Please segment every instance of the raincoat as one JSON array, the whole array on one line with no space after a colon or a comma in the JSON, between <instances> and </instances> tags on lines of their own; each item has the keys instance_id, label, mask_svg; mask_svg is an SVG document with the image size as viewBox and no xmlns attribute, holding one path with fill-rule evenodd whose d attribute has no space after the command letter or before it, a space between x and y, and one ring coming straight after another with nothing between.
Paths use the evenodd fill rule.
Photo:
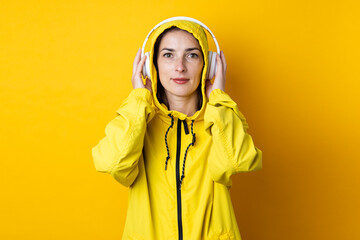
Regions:
<instances>
[{"instance_id":1,"label":"raincoat","mask_svg":"<svg viewBox=\"0 0 360 240\"><path fill-rule=\"evenodd\" d=\"M203 103L200 109L192 117L176 111L171 111L156 98L158 76L151 60L151 74L153 94L145 88L133 90L117 111L117 116L105 128L106 135L92 150L96 171L109 173L119 182L129 188L128 211L122 239L170 240L175 239L197 240L202 239L241 239L230 197L231 176L236 173L258 170L262 165L262 152L255 146L251 137L247 132L248 126L244 117L239 111L236 104L226 93L219 89L212 90L208 101L205 94L205 81L206 71L202 72L201 86ZM204 70L208 67L208 45L205 32L197 23L181 20L176 20L160 26L153 34L149 59L153 59L154 45L157 38L165 29L175 26L191 33L198 40L203 52L204 60Z\"/></svg>"}]
</instances>

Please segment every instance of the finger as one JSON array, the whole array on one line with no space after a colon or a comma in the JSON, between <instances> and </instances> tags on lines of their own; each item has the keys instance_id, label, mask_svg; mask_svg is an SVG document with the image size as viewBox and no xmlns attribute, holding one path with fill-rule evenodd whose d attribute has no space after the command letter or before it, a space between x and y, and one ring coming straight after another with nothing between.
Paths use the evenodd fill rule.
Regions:
<instances>
[{"instance_id":1,"label":"finger","mask_svg":"<svg viewBox=\"0 0 360 240\"><path fill-rule=\"evenodd\" d=\"M144 55L141 59L141 60L137 66L137 68L135 74L136 75L142 76L141 75L141 74L143 67L144 64L146 59L146 55Z\"/></svg>"},{"instance_id":2,"label":"finger","mask_svg":"<svg viewBox=\"0 0 360 240\"><path fill-rule=\"evenodd\" d=\"M220 76L218 75L222 74L223 68L222 62L219 54L217 54L216 57L217 68L216 71L216 76Z\"/></svg>"},{"instance_id":3,"label":"finger","mask_svg":"<svg viewBox=\"0 0 360 240\"><path fill-rule=\"evenodd\" d=\"M140 54L140 48L137 52L133 62L133 76L136 71L139 60Z\"/></svg>"},{"instance_id":4,"label":"finger","mask_svg":"<svg viewBox=\"0 0 360 240\"><path fill-rule=\"evenodd\" d=\"M148 78L147 77L145 87L149 90L150 90L151 93L152 91L152 83L150 79Z\"/></svg>"},{"instance_id":5,"label":"finger","mask_svg":"<svg viewBox=\"0 0 360 240\"><path fill-rule=\"evenodd\" d=\"M206 88L210 83L211 85L211 80L210 79L206 79L205 84Z\"/></svg>"},{"instance_id":6,"label":"finger","mask_svg":"<svg viewBox=\"0 0 360 240\"><path fill-rule=\"evenodd\" d=\"M223 66L224 73L225 71L226 73L227 67L227 65L224 53L225 52L221 51L221 58Z\"/></svg>"},{"instance_id":7,"label":"finger","mask_svg":"<svg viewBox=\"0 0 360 240\"><path fill-rule=\"evenodd\" d=\"M205 83L205 93L207 98L209 98L211 90L213 84L212 84L210 79L207 79Z\"/></svg>"},{"instance_id":8,"label":"finger","mask_svg":"<svg viewBox=\"0 0 360 240\"><path fill-rule=\"evenodd\" d=\"M140 50L138 50L133 63L133 76L136 71L137 67L137 66L140 60L141 54L141 48L138 49Z\"/></svg>"}]
</instances>

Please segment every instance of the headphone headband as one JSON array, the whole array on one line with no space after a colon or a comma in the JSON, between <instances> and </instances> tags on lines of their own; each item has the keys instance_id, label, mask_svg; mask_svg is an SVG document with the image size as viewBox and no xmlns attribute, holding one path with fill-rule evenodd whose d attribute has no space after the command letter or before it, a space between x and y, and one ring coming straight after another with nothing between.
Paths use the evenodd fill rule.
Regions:
<instances>
[{"instance_id":1,"label":"headphone headband","mask_svg":"<svg viewBox=\"0 0 360 240\"><path fill-rule=\"evenodd\" d=\"M220 50L219 45L214 35L211 31L206 25L199 21L193 18L183 16L179 16L177 17L173 17L165 20L156 25L148 34L143 44L142 49L142 53L141 55L143 58L144 54L144 49L147 42L152 32L157 29L161 25L171 21L178 20L185 20L193 22L198 24L208 31L212 37L217 49L217 52L220 56Z\"/></svg>"}]
</instances>

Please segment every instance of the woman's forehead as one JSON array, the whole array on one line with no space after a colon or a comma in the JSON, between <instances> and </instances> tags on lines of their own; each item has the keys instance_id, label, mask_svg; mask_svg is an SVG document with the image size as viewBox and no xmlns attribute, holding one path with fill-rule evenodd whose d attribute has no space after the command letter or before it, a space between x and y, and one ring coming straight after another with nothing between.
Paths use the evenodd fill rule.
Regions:
<instances>
[{"instance_id":1,"label":"woman's forehead","mask_svg":"<svg viewBox=\"0 0 360 240\"><path fill-rule=\"evenodd\" d=\"M165 47L169 47L173 48L180 47L191 48L196 47L200 48L200 46L198 40L190 33L184 30L178 29L167 32L164 35L160 42L160 48Z\"/></svg>"}]
</instances>

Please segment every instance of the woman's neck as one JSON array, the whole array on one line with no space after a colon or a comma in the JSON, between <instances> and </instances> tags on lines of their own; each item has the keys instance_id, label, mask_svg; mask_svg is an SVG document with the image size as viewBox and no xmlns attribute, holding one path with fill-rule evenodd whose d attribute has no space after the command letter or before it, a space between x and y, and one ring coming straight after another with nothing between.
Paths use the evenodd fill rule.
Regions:
<instances>
[{"instance_id":1,"label":"woman's neck","mask_svg":"<svg viewBox=\"0 0 360 240\"><path fill-rule=\"evenodd\" d=\"M176 96L170 96L172 97L167 96L167 100L169 105L169 110L174 110L182 113L188 115L186 116L191 116L195 114L195 113L198 109L198 95L196 94L192 94L194 95L186 97Z\"/></svg>"}]
</instances>

